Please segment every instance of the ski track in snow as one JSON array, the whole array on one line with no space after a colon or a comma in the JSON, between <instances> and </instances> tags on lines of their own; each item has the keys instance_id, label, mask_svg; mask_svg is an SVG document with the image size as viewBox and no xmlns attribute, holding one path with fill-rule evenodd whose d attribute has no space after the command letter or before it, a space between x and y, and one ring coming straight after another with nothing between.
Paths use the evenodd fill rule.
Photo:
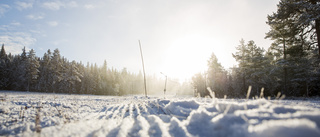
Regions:
<instances>
[{"instance_id":1,"label":"ski track in snow","mask_svg":"<svg viewBox=\"0 0 320 137\"><path fill-rule=\"evenodd\" d=\"M180 97L169 97L165 99L162 97L146 97L140 96L122 97L83 95L49 94L26 92L10 92L2 91L0 94L0 136L54 136L58 137L65 136L103 136L112 137L117 136L121 137L125 136L140 137L151 136L160 137L175 136L179 137L200 136L237 137L253 137L257 136L268 137L299 137L303 136L314 137L320 137L320 100L274 100L258 99L254 100L234 99L216 99L202 98ZM39 120L41 124L35 124Z\"/></svg>"}]
</instances>

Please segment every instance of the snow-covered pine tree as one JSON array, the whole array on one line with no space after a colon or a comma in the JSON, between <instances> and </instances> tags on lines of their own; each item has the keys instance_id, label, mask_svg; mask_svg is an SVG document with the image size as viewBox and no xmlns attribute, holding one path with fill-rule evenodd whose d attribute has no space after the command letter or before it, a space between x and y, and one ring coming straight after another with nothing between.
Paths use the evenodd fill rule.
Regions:
<instances>
[{"instance_id":1,"label":"snow-covered pine tree","mask_svg":"<svg viewBox=\"0 0 320 137\"><path fill-rule=\"evenodd\" d=\"M247 45L248 49L249 57L250 57L248 66L247 66L249 71L248 72L250 73L247 73L248 78L248 84L252 86L252 93L256 95L259 95L260 91L260 89L264 87L264 76L265 72L264 71L265 67L265 63L266 59L264 56L264 49L257 46L254 42L255 41L249 41Z\"/></svg>"},{"instance_id":2,"label":"snow-covered pine tree","mask_svg":"<svg viewBox=\"0 0 320 137\"><path fill-rule=\"evenodd\" d=\"M5 51L4 45L3 43L1 48L0 55L0 89L5 90L7 90L10 84L9 81L10 83L9 75L10 77L10 61Z\"/></svg>"},{"instance_id":3,"label":"snow-covered pine tree","mask_svg":"<svg viewBox=\"0 0 320 137\"><path fill-rule=\"evenodd\" d=\"M320 42L320 2L317 0L281 0L278 5L277 12L272 14L268 16L267 24L271 25L271 30L267 33L267 37L273 39L284 41L288 41L291 43L301 43L301 39L308 39L308 42L304 43L304 47L308 48L317 46L319 50ZM320 56L320 49L318 52Z\"/></svg>"},{"instance_id":4,"label":"snow-covered pine tree","mask_svg":"<svg viewBox=\"0 0 320 137\"><path fill-rule=\"evenodd\" d=\"M91 73L93 73L93 81L92 85L93 83L92 88L94 93L97 94L102 94L101 91L102 84L101 81L101 76L99 70L99 69L96 63L95 62L94 66L91 66Z\"/></svg>"},{"instance_id":5,"label":"snow-covered pine tree","mask_svg":"<svg viewBox=\"0 0 320 137\"><path fill-rule=\"evenodd\" d=\"M81 79L81 87L80 92L84 94L89 94L89 90L90 76L89 67L89 63L87 63L87 67L84 67L82 68L83 76Z\"/></svg>"},{"instance_id":6,"label":"snow-covered pine tree","mask_svg":"<svg viewBox=\"0 0 320 137\"><path fill-rule=\"evenodd\" d=\"M70 86L69 81L69 77L68 72L70 65L69 61L64 57L62 57L61 60L62 65L61 72L60 70L62 77L60 78L62 78L57 89L59 92L66 93L71 93L71 87L68 86Z\"/></svg>"},{"instance_id":7,"label":"snow-covered pine tree","mask_svg":"<svg viewBox=\"0 0 320 137\"><path fill-rule=\"evenodd\" d=\"M237 52L234 54L232 54L233 56L239 64L238 63L238 67L234 68L235 70L234 69L235 81L236 79L235 84L236 84L234 88L236 91L234 92L238 92L241 96L245 96L246 94L246 90L249 85L247 83L247 76L246 76L248 72L248 62L249 56L247 53L247 45L246 45L244 40L242 38L240 41L240 46L239 44L236 48ZM241 83L242 84L237 84L237 83Z\"/></svg>"},{"instance_id":8,"label":"snow-covered pine tree","mask_svg":"<svg viewBox=\"0 0 320 137\"><path fill-rule=\"evenodd\" d=\"M206 85L212 89L216 94L217 97L222 97L227 94L228 87L227 82L228 78L227 73L222 66L218 61L218 59L214 53L212 53L207 65L208 65L208 69L207 73L208 85Z\"/></svg>"},{"instance_id":9,"label":"snow-covered pine tree","mask_svg":"<svg viewBox=\"0 0 320 137\"><path fill-rule=\"evenodd\" d=\"M131 78L130 80L130 75L127 70L127 68L123 68L120 74L120 80L119 82L120 86L119 93L121 95L129 94L130 88L131 87L130 82Z\"/></svg>"},{"instance_id":10,"label":"snow-covered pine tree","mask_svg":"<svg viewBox=\"0 0 320 137\"><path fill-rule=\"evenodd\" d=\"M39 70L38 70L40 66L39 61L35 54L35 52L32 48L28 53L26 67L26 74L28 86L27 86L28 91L34 91L35 89L35 85L39 77Z\"/></svg>"},{"instance_id":11,"label":"snow-covered pine tree","mask_svg":"<svg viewBox=\"0 0 320 137\"><path fill-rule=\"evenodd\" d=\"M91 64L88 69L89 69L89 74L90 72L89 79L90 79L88 85L88 90L90 94L96 94L98 82L97 84L97 73L95 73L96 71L95 72L93 64Z\"/></svg>"},{"instance_id":12,"label":"snow-covered pine tree","mask_svg":"<svg viewBox=\"0 0 320 137\"><path fill-rule=\"evenodd\" d=\"M67 77L68 85L69 93L73 92L74 94L76 91L76 82L81 82L81 79L82 75L79 71L79 70L75 61L73 61L70 63L69 64L67 68Z\"/></svg>"},{"instance_id":13,"label":"snow-covered pine tree","mask_svg":"<svg viewBox=\"0 0 320 137\"><path fill-rule=\"evenodd\" d=\"M59 91L59 86L60 82L63 78L62 70L63 68L62 59L60 53L61 52L57 49L55 49L53 53L53 55L51 59L51 64L50 68L52 69L52 73L50 74L53 79L52 84L52 88L53 92L55 92Z\"/></svg>"},{"instance_id":14,"label":"snow-covered pine tree","mask_svg":"<svg viewBox=\"0 0 320 137\"><path fill-rule=\"evenodd\" d=\"M50 50L50 48L44 55L41 60L40 62L40 66L39 71L40 71L39 75L38 90L44 92L52 92L52 86L53 80L52 75L50 75L52 72L50 62L51 64L51 58L52 54Z\"/></svg>"},{"instance_id":15,"label":"snow-covered pine tree","mask_svg":"<svg viewBox=\"0 0 320 137\"><path fill-rule=\"evenodd\" d=\"M307 57L307 52L299 45L294 45L296 46L291 46L288 50L288 55L289 55L287 59L288 63L287 68L288 66L288 81L289 89L286 94L290 95L299 96L305 96L307 95L308 85L311 79L310 78L310 74L312 67L310 60Z\"/></svg>"},{"instance_id":16,"label":"snow-covered pine tree","mask_svg":"<svg viewBox=\"0 0 320 137\"><path fill-rule=\"evenodd\" d=\"M4 45L3 43L1 49L0 53L0 57L1 59L7 56L6 52L5 51Z\"/></svg>"},{"instance_id":17,"label":"snow-covered pine tree","mask_svg":"<svg viewBox=\"0 0 320 137\"><path fill-rule=\"evenodd\" d=\"M246 45L243 39L239 42L241 43L235 48L238 50L233 56L239 64L239 68L235 68L237 69L233 71L239 74L236 74L236 75L238 82L242 83L242 87L240 89L241 95L245 95L246 94L246 90L250 84L253 88L252 89L252 93L256 95L258 95L260 91L260 90L265 84L264 80L263 80L265 76L264 73L264 66L266 62L267 58L264 57L264 49L261 48L257 46L256 45L251 39Z\"/></svg>"},{"instance_id":18,"label":"snow-covered pine tree","mask_svg":"<svg viewBox=\"0 0 320 137\"><path fill-rule=\"evenodd\" d=\"M80 90L81 92L82 78L84 77L84 73L83 69L84 67L81 61L79 62L75 62L75 67L76 65L79 75L80 73L79 78L81 80L76 81L74 87L75 85L75 89L76 93L80 94L81 93Z\"/></svg>"},{"instance_id":19,"label":"snow-covered pine tree","mask_svg":"<svg viewBox=\"0 0 320 137\"><path fill-rule=\"evenodd\" d=\"M109 73L108 75L107 61L105 59L103 65L100 70L101 78L101 90L105 93L103 94L108 94L108 92L111 88L110 84L108 82L108 77Z\"/></svg>"},{"instance_id":20,"label":"snow-covered pine tree","mask_svg":"<svg viewBox=\"0 0 320 137\"><path fill-rule=\"evenodd\" d=\"M268 15L268 19L267 24L270 25L270 31L266 34L266 38L270 38L274 41L274 45L283 45L283 55L282 59L278 59L276 62L275 68L283 67L283 75L284 75L281 79L283 87L281 90L287 94L294 95L301 95L301 93L307 93L305 91L310 89L309 84L301 84L304 83L310 83L310 80L314 81L315 79L319 79L310 74L309 72L315 72L316 68L319 68L319 64L312 61L316 60L320 57L310 56L310 53L314 53L316 50L320 56L319 45L320 47L320 2L317 0L281 0L278 5L277 12L270 15ZM316 85L315 83L310 85ZM317 86L311 86L314 87L319 87Z\"/></svg>"},{"instance_id":21,"label":"snow-covered pine tree","mask_svg":"<svg viewBox=\"0 0 320 137\"><path fill-rule=\"evenodd\" d=\"M109 93L112 95L119 95L120 78L120 74L116 69L112 68L110 71L110 76L109 74L110 78L109 76L109 81L111 85L111 91Z\"/></svg>"},{"instance_id":22,"label":"snow-covered pine tree","mask_svg":"<svg viewBox=\"0 0 320 137\"><path fill-rule=\"evenodd\" d=\"M135 75L132 82L133 86L133 94L143 94L144 89L143 82L143 75L141 71L139 71L139 73Z\"/></svg>"},{"instance_id":23,"label":"snow-covered pine tree","mask_svg":"<svg viewBox=\"0 0 320 137\"><path fill-rule=\"evenodd\" d=\"M27 68L27 64L28 60L26 51L25 46L22 50L22 52L17 61L18 61L17 64L17 76L15 77L17 82L16 83L15 85L17 86L16 89L17 90L23 91L27 91L28 89L28 85Z\"/></svg>"},{"instance_id":24,"label":"snow-covered pine tree","mask_svg":"<svg viewBox=\"0 0 320 137\"><path fill-rule=\"evenodd\" d=\"M209 95L207 88L206 76L205 75L207 74L198 73L196 74L192 77L192 83L194 90L194 95L196 96L200 95L200 97L210 96Z\"/></svg>"},{"instance_id":25,"label":"snow-covered pine tree","mask_svg":"<svg viewBox=\"0 0 320 137\"><path fill-rule=\"evenodd\" d=\"M281 90L283 82L283 66L280 66L278 63L279 60L282 60L283 54L282 46L281 46L274 43L268 48L268 50L265 54L265 59L263 74L264 72L264 78L261 80L263 80L265 84L264 89L265 87L264 94L266 96L274 96Z\"/></svg>"},{"instance_id":26,"label":"snow-covered pine tree","mask_svg":"<svg viewBox=\"0 0 320 137\"><path fill-rule=\"evenodd\" d=\"M320 94L319 90L320 88L320 60L319 56L315 50L308 52L306 58L308 59L309 63L309 70L308 68L307 72L308 77L306 83L305 95L308 96L319 96Z\"/></svg>"}]
</instances>

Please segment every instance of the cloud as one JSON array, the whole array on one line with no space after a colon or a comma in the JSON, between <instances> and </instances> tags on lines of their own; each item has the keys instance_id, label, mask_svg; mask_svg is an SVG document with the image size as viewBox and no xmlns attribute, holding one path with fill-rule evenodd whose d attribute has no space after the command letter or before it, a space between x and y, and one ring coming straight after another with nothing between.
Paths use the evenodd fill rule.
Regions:
<instances>
[{"instance_id":1,"label":"cloud","mask_svg":"<svg viewBox=\"0 0 320 137\"><path fill-rule=\"evenodd\" d=\"M10 9L10 6L5 4L0 4L0 17L2 17L3 16L5 12L7 12L8 9Z\"/></svg>"},{"instance_id":2,"label":"cloud","mask_svg":"<svg viewBox=\"0 0 320 137\"><path fill-rule=\"evenodd\" d=\"M56 40L52 43L56 46L58 46L64 43L66 43L70 41L66 39L59 39L61 40Z\"/></svg>"},{"instance_id":3,"label":"cloud","mask_svg":"<svg viewBox=\"0 0 320 137\"><path fill-rule=\"evenodd\" d=\"M0 28L0 30L5 31L7 31L9 27L9 25L1 25Z\"/></svg>"},{"instance_id":4,"label":"cloud","mask_svg":"<svg viewBox=\"0 0 320 137\"><path fill-rule=\"evenodd\" d=\"M78 7L78 6L77 2L73 1L71 1L65 5L67 5L67 7Z\"/></svg>"},{"instance_id":5,"label":"cloud","mask_svg":"<svg viewBox=\"0 0 320 137\"><path fill-rule=\"evenodd\" d=\"M51 21L46 23L49 24L47 25L54 27L58 25L58 22L56 21Z\"/></svg>"},{"instance_id":6,"label":"cloud","mask_svg":"<svg viewBox=\"0 0 320 137\"><path fill-rule=\"evenodd\" d=\"M12 21L11 23L4 25L0 25L0 31L1 29L0 34L0 35L8 32L9 31L14 31L18 28L17 27L21 26L21 23L16 21Z\"/></svg>"},{"instance_id":7,"label":"cloud","mask_svg":"<svg viewBox=\"0 0 320 137\"><path fill-rule=\"evenodd\" d=\"M84 8L87 9L94 9L95 7L95 6L91 4L88 4L84 5Z\"/></svg>"},{"instance_id":8,"label":"cloud","mask_svg":"<svg viewBox=\"0 0 320 137\"><path fill-rule=\"evenodd\" d=\"M63 7L63 3L62 3L59 1L55 2L47 2L43 3L43 7L44 7L51 10L59 10L62 5Z\"/></svg>"},{"instance_id":9,"label":"cloud","mask_svg":"<svg viewBox=\"0 0 320 137\"><path fill-rule=\"evenodd\" d=\"M20 24L22 23L18 22L15 21L11 23L11 25L18 26L22 25Z\"/></svg>"},{"instance_id":10,"label":"cloud","mask_svg":"<svg viewBox=\"0 0 320 137\"><path fill-rule=\"evenodd\" d=\"M33 7L33 3L31 2L29 3L25 2L21 2L19 1L15 3L17 6L16 8L19 10L24 10L25 9L32 8Z\"/></svg>"},{"instance_id":11,"label":"cloud","mask_svg":"<svg viewBox=\"0 0 320 137\"><path fill-rule=\"evenodd\" d=\"M35 20L39 20L44 18L44 14L35 15L31 14L30 14L26 16L28 19Z\"/></svg>"},{"instance_id":12,"label":"cloud","mask_svg":"<svg viewBox=\"0 0 320 137\"><path fill-rule=\"evenodd\" d=\"M59 1L55 1L53 2L47 2L43 3L43 7L50 10L59 10L63 7L64 8L71 8L78 7L78 5L76 1L71 1L67 2L63 1L64 2Z\"/></svg>"},{"instance_id":13,"label":"cloud","mask_svg":"<svg viewBox=\"0 0 320 137\"><path fill-rule=\"evenodd\" d=\"M0 34L0 42L1 42L5 45L6 51L7 53L16 54L20 54L22 52L22 48L25 47L26 47L26 50L30 49L30 45L31 47L36 41L37 40L30 35L31 34L20 32L13 32L15 33Z\"/></svg>"}]
</instances>

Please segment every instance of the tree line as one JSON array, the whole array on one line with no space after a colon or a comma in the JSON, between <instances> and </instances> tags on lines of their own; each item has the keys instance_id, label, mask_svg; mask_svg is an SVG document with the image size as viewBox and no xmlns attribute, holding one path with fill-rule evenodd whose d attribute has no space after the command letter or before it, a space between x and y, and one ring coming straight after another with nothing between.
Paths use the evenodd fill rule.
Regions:
<instances>
[{"instance_id":1,"label":"tree line","mask_svg":"<svg viewBox=\"0 0 320 137\"><path fill-rule=\"evenodd\" d=\"M60 51L56 48L53 52L49 49L41 58L36 56L33 49L27 52L25 48L22 49L22 53L19 55L13 55L6 53L4 44L2 44L0 55L0 90L32 91L51 93L85 94L108 95L118 95L139 94L143 94L143 76L141 72L137 74L129 72L125 67L120 71L116 69L108 67L106 60L101 67L100 65L87 63L85 66L82 62L71 61L60 55ZM163 94L164 84L164 80L153 75L154 76L147 76L148 83L147 83L149 94ZM175 93L182 94L179 91L183 90L182 85L174 79L169 79L167 90Z\"/></svg>"},{"instance_id":2,"label":"tree line","mask_svg":"<svg viewBox=\"0 0 320 137\"><path fill-rule=\"evenodd\" d=\"M268 16L266 23L270 26L270 30L266 34L266 38L273 40L273 42L267 50L257 46L253 40L246 42L242 39L236 48L237 52L232 54L239 65L234 67L229 71L225 70L218 61L217 57L213 53L208 62L208 68L207 72L195 74L192 79L195 92L201 96L205 96L210 95L207 89L208 86L215 92L216 96L221 97L225 95L236 97L245 97L249 86L252 86L252 95L259 95L263 89L265 96L276 96L278 92L290 96L313 96L320 95L320 52L319 48L320 44L320 2L316 0L280 0L277 11Z\"/></svg>"},{"instance_id":3,"label":"tree line","mask_svg":"<svg viewBox=\"0 0 320 137\"><path fill-rule=\"evenodd\" d=\"M249 86L252 87L251 95L260 95L262 89L265 96L276 96L278 92L290 96L313 96L320 95L320 52L319 48L320 40L320 3L316 0L280 0L277 11L269 15L266 23L270 26L270 30L266 34L265 38L273 40L273 42L267 50L257 46L253 40L248 41L240 40L239 44L236 48L236 52L231 54L239 64L228 70L224 69L213 53L208 61L208 71L195 74L192 78L192 84L195 94L203 97L209 95L208 87L215 92L216 97L224 97L224 95L235 97L245 97ZM128 72L125 68L120 71L113 68L108 68L106 60L102 66L88 63L86 65L75 61L70 61L60 55L58 48L52 52L49 49L41 58L36 56L33 49L26 53L25 47L20 55L12 55L5 52L4 45L2 45L0 56L0 90L38 91L42 92L65 93L112 95L143 94L143 77L141 71L137 74ZM148 92L158 93L163 91L164 80L160 79L154 76L147 76ZM180 84L173 79L172 82L168 82L167 91L174 91L181 94L190 94L190 85L187 83Z\"/></svg>"}]
</instances>

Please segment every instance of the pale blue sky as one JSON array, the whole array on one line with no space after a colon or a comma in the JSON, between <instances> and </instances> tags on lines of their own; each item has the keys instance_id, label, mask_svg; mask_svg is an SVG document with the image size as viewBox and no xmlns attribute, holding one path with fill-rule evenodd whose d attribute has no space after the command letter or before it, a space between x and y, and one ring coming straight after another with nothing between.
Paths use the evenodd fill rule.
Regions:
<instances>
[{"instance_id":1,"label":"pale blue sky","mask_svg":"<svg viewBox=\"0 0 320 137\"><path fill-rule=\"evenodd\" d=\"M139 38L142 44L145 60L146 70L148 74L159 74L163 72L172 77L177 77L182 80L191 77L194 73L206 71L207 61L213 51L216 55L221 63L226 68L232 67L236 63L231 54L235 52L235 48L239 43L240 38L247 40L254 40L258 46L268 48L272 41L264 39L265 33L269 30L269 26L265 24L267 15L276 11L276 5L279 0L0 0L0 43L4 43L7 51L13 54L19 54L24 45L29 49L34 48L40 58L49 49L53 50L59 48L61 54L70 60L102 64L103 60L107 60L109 67L114 67L118 69L126 68L133 73L142 70L138 43Z\"/></svg>"}]
</instances>

